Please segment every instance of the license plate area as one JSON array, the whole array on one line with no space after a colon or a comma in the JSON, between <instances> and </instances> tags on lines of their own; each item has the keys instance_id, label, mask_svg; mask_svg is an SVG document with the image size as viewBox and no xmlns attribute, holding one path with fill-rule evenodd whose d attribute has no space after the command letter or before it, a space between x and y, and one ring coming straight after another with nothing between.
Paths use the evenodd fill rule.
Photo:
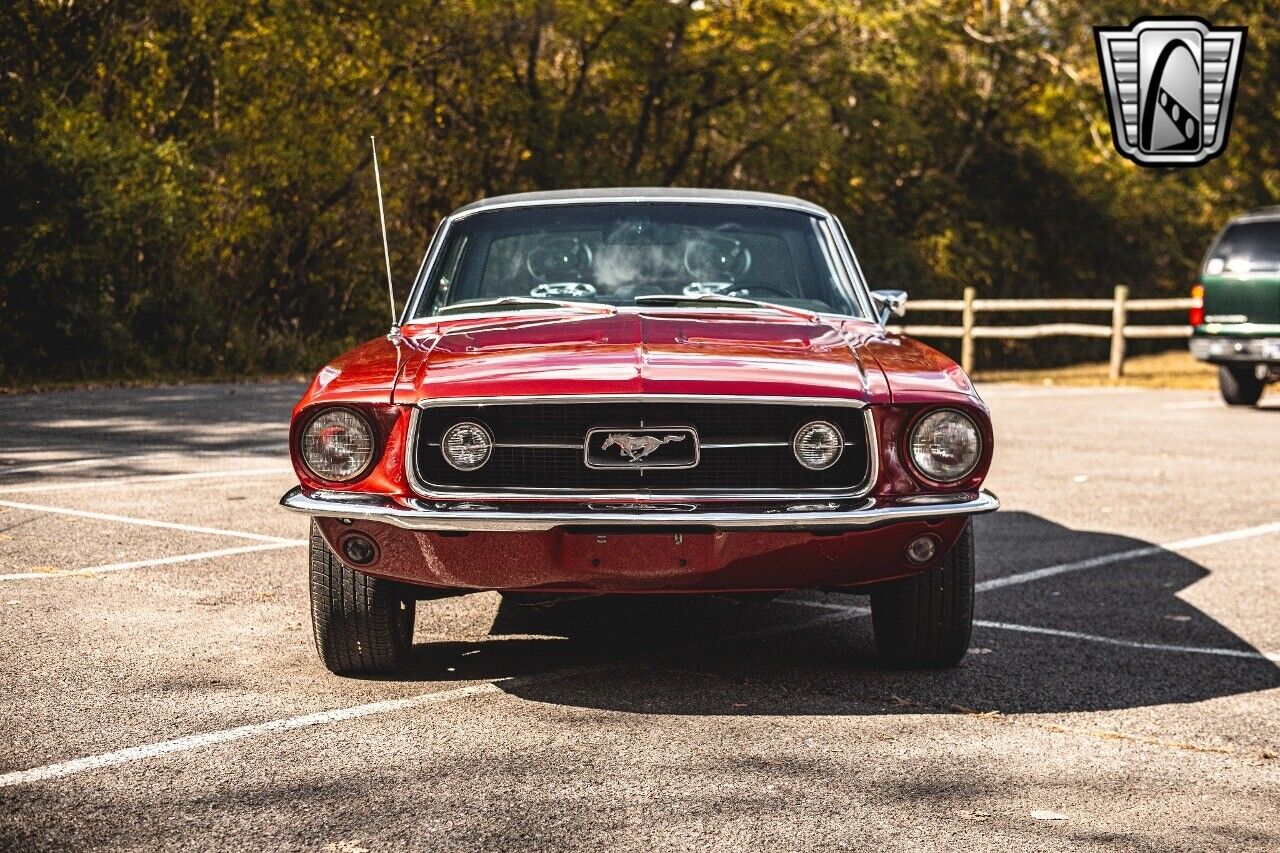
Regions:
<instances>
[{"instance_id":1,"label":"license plate area","mask_svg":"<svg viewBox=\"0 0 1280 853\"><path fill-rule=\"evenodd\" d=\"M713 531L638 533L592 532L562 532L562 564L565 569L617 576L642 577L660 577L712 570L717 567L717 534Z\"/></svg>"}]
</instances>

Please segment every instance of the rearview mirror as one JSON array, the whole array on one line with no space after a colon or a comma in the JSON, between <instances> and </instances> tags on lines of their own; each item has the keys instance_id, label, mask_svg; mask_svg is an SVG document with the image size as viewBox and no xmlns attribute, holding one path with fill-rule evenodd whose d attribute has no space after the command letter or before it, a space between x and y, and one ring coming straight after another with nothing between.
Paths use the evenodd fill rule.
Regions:
<instances>
[{"instance_id":1,"label":"rearview mirror","mask_svg":"<svg viewBox=\"0 0 1280 853\"><path fill-rule=\"evenodd\" d=\"M901 317L905 315L908 294L902 290L874 290L870 294L878 313L878 319L882 324L887 322L890 317Z\"/></svg>"}]
</instances>

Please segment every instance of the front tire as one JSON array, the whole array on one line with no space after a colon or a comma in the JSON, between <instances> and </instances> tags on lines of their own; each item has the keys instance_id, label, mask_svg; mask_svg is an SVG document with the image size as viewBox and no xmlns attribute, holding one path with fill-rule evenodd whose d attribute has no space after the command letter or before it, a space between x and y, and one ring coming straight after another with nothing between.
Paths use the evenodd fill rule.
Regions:
<instances>
[{"instance_id":1,"label":"front tire","mask_svg":"<svg viewBox=\"0 0 1280 853\"><path fill-rule=\"evenodd\" d=\"M974 539L971 522L967 522L953 548L939 564L930 570L888 583L871 594L872 619L877 650L882 660L892 666L902 668L944 668L956 666L968 650L972 628L975 591Z\"/></svg>"},{"instance_id":2,"label":"front tire","mask_svg":"<svg viewBox=\"0 0 1280 853\"><path fill-rule=\"evenodd\" d=\"M1218 369L1220 393L1224 401L1231 406L1251 406L1256 404L1262 395L1265 382L1257 376L1257 369L1253 364L1247 365L1220 365Z\"/></svg>"},{"instance_id":3,"label":"front tire","mask_svg":"<svg viewBox=\"0 0 1280 853\"><path fill-rule=\"evenodd\" d=\"M416 601L411 591L397 583L368 575L343 564L325 542L316 523L312 520L310 536L310 590L312 618L316 647L326 667L335 674L355 676L392 673L402 667L408 656L412 643Z\"/></svg>"}]
</instances>

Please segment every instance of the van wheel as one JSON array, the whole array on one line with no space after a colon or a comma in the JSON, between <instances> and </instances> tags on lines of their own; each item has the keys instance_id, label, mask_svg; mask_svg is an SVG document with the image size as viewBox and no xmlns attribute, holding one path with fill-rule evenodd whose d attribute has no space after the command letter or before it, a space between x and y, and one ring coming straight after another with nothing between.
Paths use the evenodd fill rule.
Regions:
<instances>
[{"instance_id":1,"label":"van wheel","mask_svg":"<svg viewBox=\"0 0 1280 853\"><path fill-rule=\"evenodd\" d=\"M312 618L316 647L326 667L338 675L367 675L393 673L406 662L412 643L416 600L410 588L348 567L339 560L321 535L317 524L312 520L310 539L310 590Z\"/></svg>"},{"instance_id":2,"label":"van wheel","mask_svg":"<svg viewBox=\"0 0 1280 853\"><path fill-rule=\"evenodd\" d=\"M875 640L880 658L889 665L902 668L945 668L957 665L967 652L972 631L975 590L975 565L973 528L969 521L952 549L938 565L927 571L891 582L873 591L870 596Z\"/></svg>"},{"instance_id":3,"label":"van wheel","mask_svg":"<svg viewBox=\"0 0 1280 853\"><path fill-rule=\"evenodd\" d=\"M1218 369L1220 393L1223 399L1229 406L1251 406L1256 404L1262 395L1265 382L1257 376L1257 370L1253 364L1247 365L1220 365Z\"/></svg>"}]
</instances>

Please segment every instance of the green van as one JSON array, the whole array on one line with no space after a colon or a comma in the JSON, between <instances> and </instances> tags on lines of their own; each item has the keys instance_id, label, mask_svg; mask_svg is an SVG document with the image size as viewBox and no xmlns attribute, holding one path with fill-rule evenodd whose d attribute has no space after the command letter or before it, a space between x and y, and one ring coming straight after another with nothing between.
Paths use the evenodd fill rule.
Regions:
<instances>
[{"instance_id":1,"label":"green van","mask_svg":"<svg viewBox=\"0 0 1280 853\"><path fill-rule=\"evenodd\" d=\"M1267 383L1280 380L1280 207L1269 207L1233 219L1215 238L1205 258L1200 283L1193 290L1193 297L1199 297L1200 304L1189 312L1193 330L1189 348L1196 359L1218 365L1220 390L1224 401L1230 405L1255 405Z\"/></svg>"}]
</instances>

